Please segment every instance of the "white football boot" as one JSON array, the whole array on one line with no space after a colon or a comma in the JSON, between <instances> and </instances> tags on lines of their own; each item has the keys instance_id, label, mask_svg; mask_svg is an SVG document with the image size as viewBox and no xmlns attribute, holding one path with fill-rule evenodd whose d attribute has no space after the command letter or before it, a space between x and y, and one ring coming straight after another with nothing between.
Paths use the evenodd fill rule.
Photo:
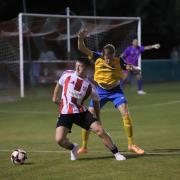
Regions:
<instances>
[{"instance_id":1,"label":"white football boot","mask_svg":"<svg viewBox=\"0 0 180 180\"><path fill-rule=\"evenodd\" d=\"M147 93L145 91L141 90L140 89L137 93L140 95L145 95Z\"/></svg>"},{"instance_id":2,"label":"white football boot","mask_svg":"<svg viewBox=\"0 0 180 180\"><path fill-rule=\"evenodd\" d=\"M79 146L79 145L75 143L74 144L73 143L74 147L71 151L71 160L73 161L77 159L78 153L77 154Z\"/></svg>"},{"instance_id":3,"label":"white football boot","mask_svg":"<svg viewBox=\"0 0 180 180\"><path fill-rule=\"evenodd\" d=\"M120 154L120 152L119 152L115 154L114 153L115 158L117 161L121 161L126 160L126 156L125 158L124 156Z\"/></svg>"}]
</instances>

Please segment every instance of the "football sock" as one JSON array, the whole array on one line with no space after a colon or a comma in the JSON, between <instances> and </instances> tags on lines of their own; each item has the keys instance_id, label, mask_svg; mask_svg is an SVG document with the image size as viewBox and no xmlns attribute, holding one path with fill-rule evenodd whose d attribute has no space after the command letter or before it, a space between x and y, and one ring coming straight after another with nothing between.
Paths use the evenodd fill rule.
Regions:
<instances>
[{"instance_id":1,"label":"football sock","mask_svg":"<svg viewBox=\"0 0 180 180\"><path fill-rule=\"evenodd\" d=\"M66 147L66 149L71 150L74 148L74 144L70 144L70 145Z\"/></svg>"},{"instance_id":2,"label":"football sock","mask_svg":"<svg viewBox=\"0 0 180 180\"><path fill-rule=\"evenodd\" d=\"M114 146L110 149L113 154L115 154L119 152L117 146L116 145L112 145Z\"/></svg>"},{"instance_id":3,"label":"football sock","mask_svg":"<svg viewBox=\"0 0 180 180\"><path fill-rule=\"evenodd\" d=\"M83 148L87 148L87 145L89 133L87 130L83 129L82 130L82 146Z\"/></svg>"},{"instance_id":4,"label":"football sock","mask_svg":"<svg viewBox=\"0 0 180 180\"><path fill-rule=\"evenodd\" d=\"M123 117L123 120L124 128L128 141L128 145L132 145L133 143L133 135L132 124L131 119L129 115L127 115Z\"/></svg>"}]
</instances>

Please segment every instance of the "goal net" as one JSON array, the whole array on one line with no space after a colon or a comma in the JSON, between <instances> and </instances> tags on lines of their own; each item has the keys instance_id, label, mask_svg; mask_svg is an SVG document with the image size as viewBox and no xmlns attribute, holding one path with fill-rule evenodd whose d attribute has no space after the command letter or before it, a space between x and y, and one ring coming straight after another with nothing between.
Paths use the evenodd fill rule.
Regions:
<instances>
[{"instance_id":1,"label":"goal net","mask_svg":"<svg viewBox=\"0 0 180 180\"><path fill-rule=\"evenodd\" d=\"M116 55L119 56L122 52L131 42L134 37L137 37L140 43L141 30L140 18L132 17L104 17L82 16L51 15L46 14L20 14L18 19L9 22L9 25L4 26L3 33L1 31L0 42L0 48L3 53L0 54L1 72L6 69L7 73L3 75L8 81L4 80L4 84L0 84L0 89L12 90L19 87L21 97L28 93L24 92L38 87L52 85L56 82L61 74L65 70L74 68L74 64L75 60L83 55L77 50L77 38L79 30L86 27L87 33L87 37L85 40L87 47L94 51L101 51L104 45L110 43L114 45L116 49ZM12 81L12 83L8 82Z\"/></svg>"},{"instance_id":2,"label":"goal net","mask_svg":"<svg viewBox=\"0 0 180 180\"><path fill-rule=\"evenodd\" d=\"M19 96L19 89L20 85L19 80L19 72L20 74L19 67L19 49L18 28L18 20L17 18L9 21L3 22L0 23L0 101L12 100L14 96L15 97Z\"/></svg>"}]
</instances>

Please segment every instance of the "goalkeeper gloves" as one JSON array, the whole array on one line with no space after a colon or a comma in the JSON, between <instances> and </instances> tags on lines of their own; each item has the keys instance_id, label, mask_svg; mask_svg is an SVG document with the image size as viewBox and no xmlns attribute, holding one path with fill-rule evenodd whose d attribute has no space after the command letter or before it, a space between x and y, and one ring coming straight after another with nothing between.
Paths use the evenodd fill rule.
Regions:
<instances>
[{"instance_id":1,"label":"goalkeeper gloves","mask_svg":"<svg viewBox=\"0 0 180 180\"><path fill-rule=\"evenodd\" d=\"M151 48L158 49L160 48L160 44L155 44L151 46L153 47Z\"/></svg>"}]
</instances>

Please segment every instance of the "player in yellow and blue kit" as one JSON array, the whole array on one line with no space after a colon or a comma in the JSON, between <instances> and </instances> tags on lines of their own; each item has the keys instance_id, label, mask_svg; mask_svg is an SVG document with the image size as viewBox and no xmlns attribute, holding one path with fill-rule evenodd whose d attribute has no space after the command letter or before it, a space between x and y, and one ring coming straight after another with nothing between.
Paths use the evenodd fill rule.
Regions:
<instances>
[{"instance_id":1,"label":"player in yellow and blue kit","mask_svg":"<svg viewBox=\"0 0 180 180\"><path fill-rule=\"evenodd\" d=\"M134 152L138 154L144 154L144 150L140 148L136 145L134 144L132 127L132 123L130 115L128 109L127 101L121 88L120 87L120 80L123 79L123 70L130 70L137 71L136 67L135 66L126 64L123 60L116 57L115 56L115 49L113 45L109 44L108 44L103 48L102 53L97 53L92 51L85 46L84 42L85 34L86 33L84 30L79 32L78 39L78 48L82 53L86 54L89 58L90 59L94 60L95 64L95 68L94 79L97 85L96 89L99 95L100 99L100 108L101 108L109 101L113 102L114 106L119 110L122 116L123 120L124 128L127 136L128 142L128 150ZM83 141L82 146L79 150L78 153L83 153L87 152L87 144L89 132L83 129L82 132L82 137ZM94 114L94 109L92 105L92 103L90 103L89 111Z\"/></svg>"}]
</instances>

